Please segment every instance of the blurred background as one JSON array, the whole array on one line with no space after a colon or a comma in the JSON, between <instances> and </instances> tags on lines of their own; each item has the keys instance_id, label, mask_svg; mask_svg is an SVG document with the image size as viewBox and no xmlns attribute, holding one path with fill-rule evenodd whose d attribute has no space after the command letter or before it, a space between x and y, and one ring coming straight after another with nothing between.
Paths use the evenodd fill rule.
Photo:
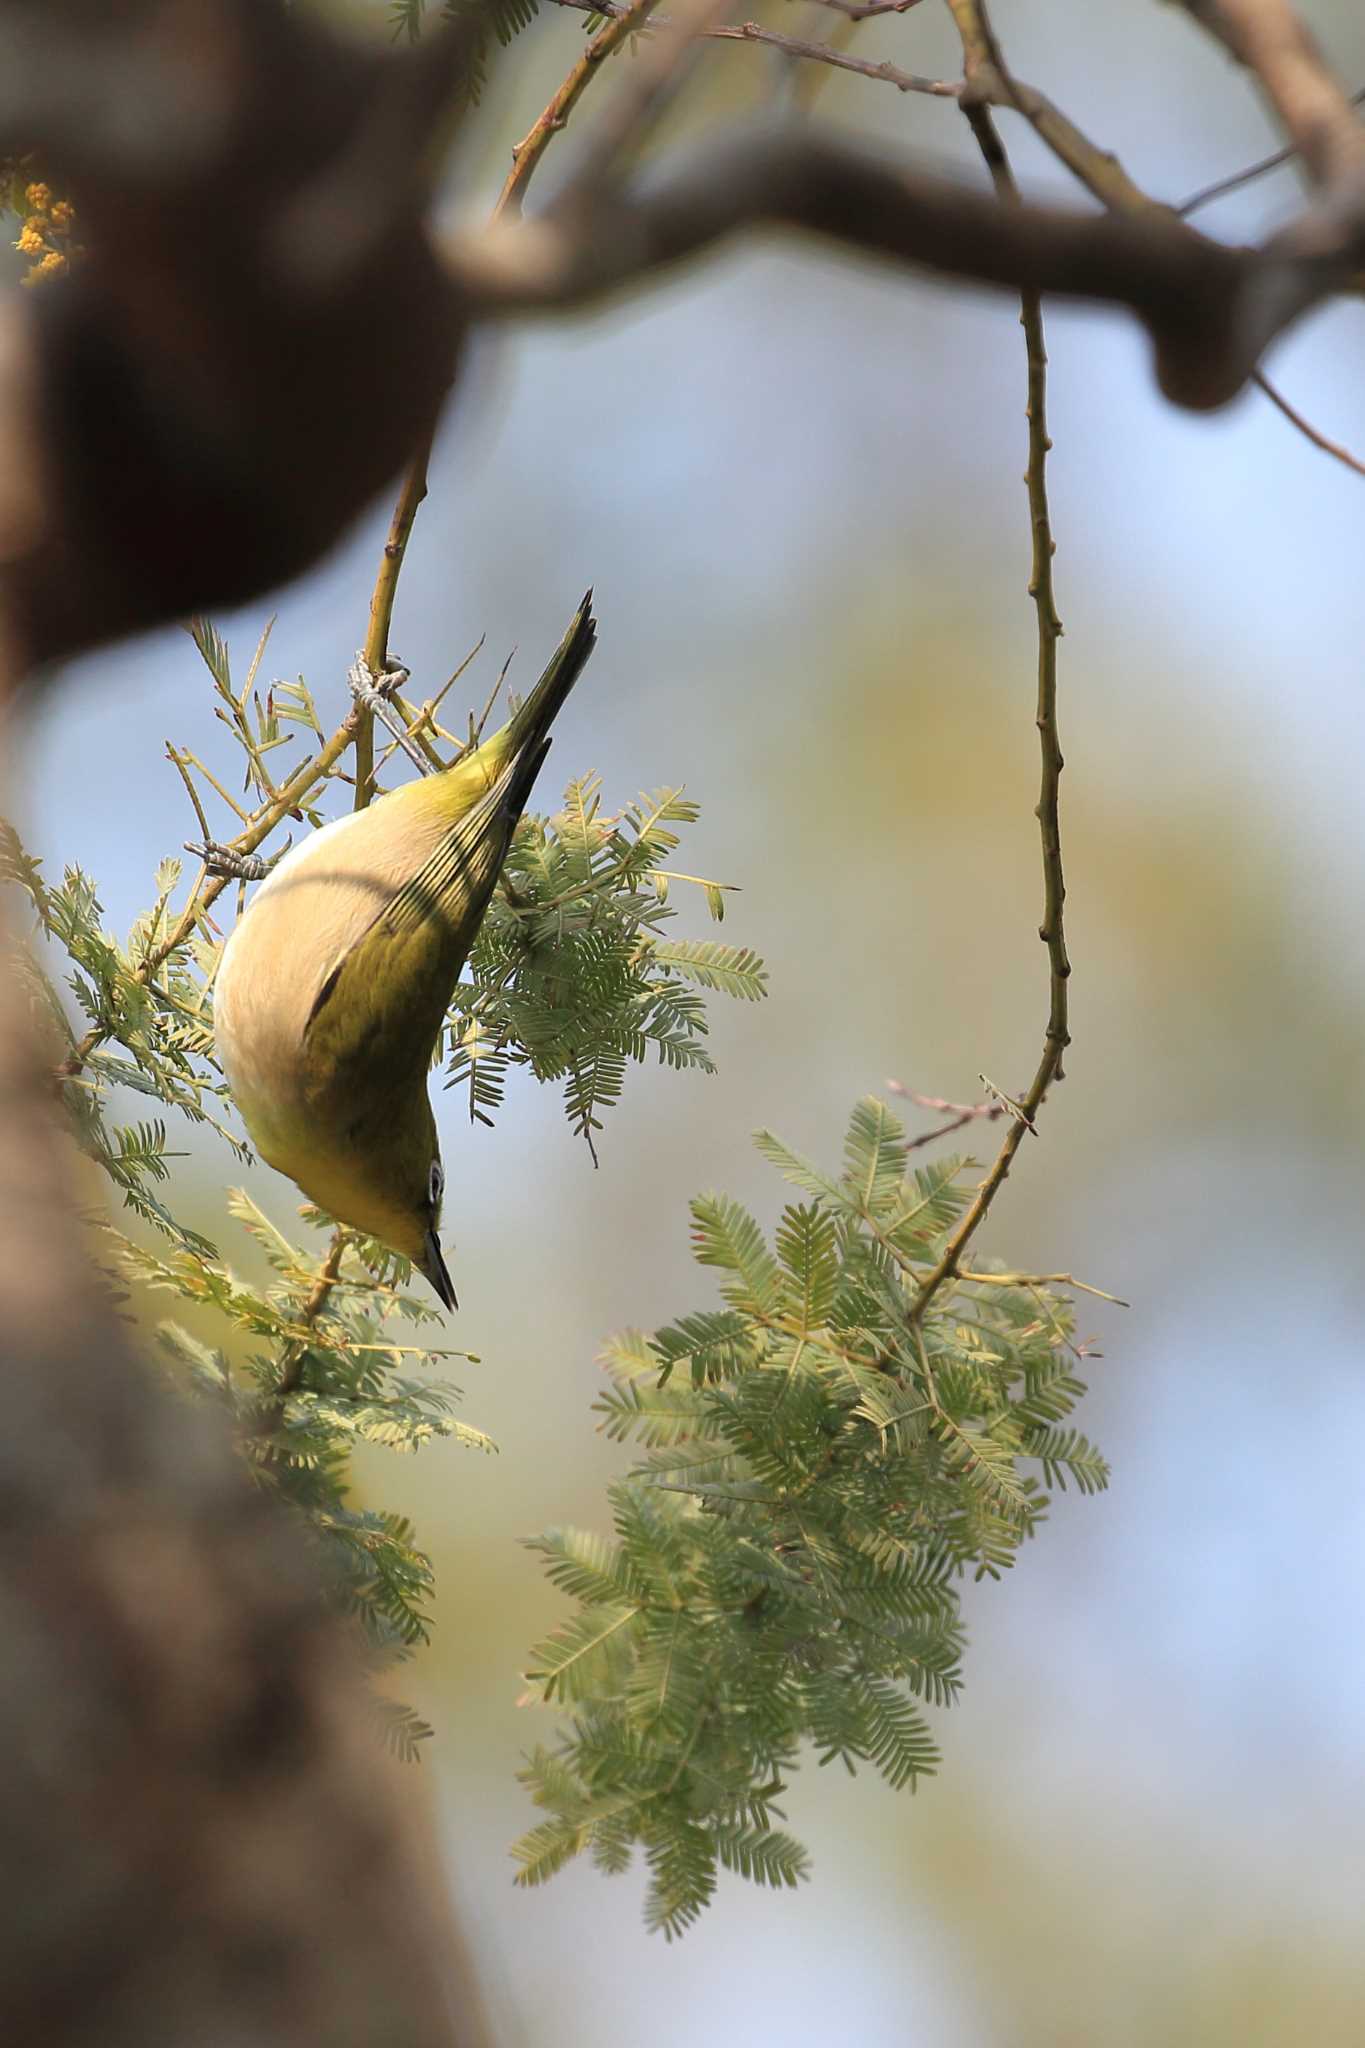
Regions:
<instances>
[{"instance_id":1,"label":"blurred background","mask_svg":"<svg viewBox=\"0 0 1365 2048\"><path fill-rule=\"evenodd\" d=\"M1072 1271L1131 1300L1128 1313L1086 1300L1081 1325L1103 1345L1082 1422L1114 1462L1113 1490L1092 1502L1067 1496L1006 1584L969 1589L965 1700L940 1722L944 1772L913 1800L811 1765L792 1785L789 1824L815 1851L814 1882L780 1897L727 1881L703 1925L670 1950L639 1927L640 1884L574 1869L536 1893L513 1892L506 1846L531 1818L513 1771L549 1721L513 1706L527 1649L563 1609L516 1538L556 1521L604 1525L603 1489L626 1459L594 1433L600 1341L711 1299L686 1250L687 1197L720 1186L773 1220L782 1186L749 1147L756 1125L830 1160L853 1098L886 1082L973 1100L982 1069L1013 1092L1032 1075L1047 1007L1038 864L1022 347L1013 306L775 239L741 245L638 301L479 343L443 433L399 596L393 639L424 694L486 632L468 694L479 702L510 647L524 687L593 582L601 648L564 718L540 800L595 767L610 808L643 786L682 781L704 807L685 864L741 886L724 933L769 961L770 1002L713 1009L718 1079L639 1072L591 1162L550 1091L524 1084L490 1133L446 1100L447 1240L461 1293L467 1417L498 1439L496 1460L442 1447L362 1469L375 1500L412 1512L439 1571L435 1645L401 1681L438 1730L409 1794L432 1805L487 2044L854 2042L865 2048L1028 2048L1028 2044L1359 2042L1365 2029L1360 1870L1365 1859L1361 1263L1365 973L1361 530L1365 482L1305 443L1257 392L1208 420L1172 413L1154 394L1142 339L1116 316L1050 308L1051 397L1074 1042L1067 1073L992 1216L985 1249L1027 1269ZM75 666L30 718L25 833L48 862L85 865L119 929L150 899L154 863L193 831L164 738L220 759L205 675L186 636L171 631ZM1006 53L1159 197L1173 201L1276 146L1247 84L1175 9L1143 0L998 0ZM265 674L306 676L326 715L339 711L388 515L383 505L307 582L220 624L240 666L278 608ZM502 63L459 167L458 211L478 217L522 134L582 45L582 20L549 7ZM1325 431L1365 451L1360 308L1322 315L1277 348L1269 371ZM980 174L953 105L823 73L813 115ZM704 53L690 124L759 111L794 85L770 50L723 44ZM852 49L939 76L960 68L947 13L928 6L862 27ZM1249 237L1294 209L1292 169L1210 209L1209 230ZM1350 87L1365 82L1365 23L1347 2L1306 7ZM202 1146L185 1163L211 1234L248 1263L220 1216L231 1157ZM1066 182L1017 121L1001 118L1027 188L1062 193ZM252 1192L288 1228L295 1192L259 1167ZM791 5L771 17L790 32L827 36L835 18ZM572 130L545 164L542 193L572 156Z\"/></svg>"}]
</instances>

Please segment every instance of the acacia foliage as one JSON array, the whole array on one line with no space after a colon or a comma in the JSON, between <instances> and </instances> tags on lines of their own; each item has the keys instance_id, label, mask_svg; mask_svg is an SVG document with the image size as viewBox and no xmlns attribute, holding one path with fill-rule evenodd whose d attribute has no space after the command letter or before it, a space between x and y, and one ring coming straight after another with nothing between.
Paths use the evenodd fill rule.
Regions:
<instances>
[{"instance_id":1,"label":"acacia foliage","mask_svg":"<svg viewBox=\"0 0 1365 2048\"><path fill-rule=\"evenodd\" d=\"M245 882L209 902L205 865L188 881L177 857L159 863L150 905L123 939L108 927L95 881L74 864L56 881L0 820L0 880L23 894L36 944L13 959L52 1055L75 1138L111 1184L134 1229L91 1207L112 1286L175 1304L155 1332L159 1356L179 1388L222 1409L254 1476L294 1506L321 1560L332 1600L352 1616L375 1671L407 1656L430 1631L432 1568L406 1515L356 1503L351 1461L362 1442L411 1453L439 1437L491 1451L486 1435L458 1419L446 1364L470 1355L430 1342L439 1314L405 1260L304 1204L305 1236L286 1235L245 1191L228 1190L221 1227L201 1228L203 1196L174 1179L187 1123L215 1135L238 1165L251 1161L214 1054L212 979ZM455 995L436 1054L442 1080L464 1094L472 1117L489 1124L516 1069L560 1086L571 1125L592 1144L634 1065L652 1057L674 1071L714 1067L706 1046L708 993L757 1000L767 992L764 965L752 951L708 938L672 938L681 884L722 917L723 886L666 867L699 807L671 788L605 813L595 776L571 782L561 811L522 819L502 883ZM208 672L229 758L209 765L187 750L167 749L199 806L226 801L235 766L250 809L235 805L243 832L272 821L250 857L267 866L299 824L316 828L351 803L347 757L302 678L257 687L265 635L239 684L225 643L208 621L196 621L192 636ZM384 1735L405 1756L431 1731L405 1706L376 1696ZM457 738L428 710L419 727L433 768L477 742L480 720ZM298 803L281 810L278 792L304 776ZM256 1278L238 1270L249 1237L255 1244ZM381 779L403 758L391 748L380 764Z\"/></svg>"},{"instance_id":2,"label":"acacia foliage","mask_svg":"<svg viewBox=\"0 0 1365 2048\"><path fill-rule=\"evenodd\" d=\"M415 42L420 39L429 14L460 22L470 33L463 76L459 83L460 94L467 103L476 105L486 85L491 54L490 36L504 49L533 22L539 11L539 0L439 0L393 0L389 0L389 22L394 38Z\"/></svg>"},{"instance_id":3,"label":"acacia foliage","mask_svg":"<svg viewBox=\"0 0 1365 2048\"><path fill-rule=\"evenodd\" d=\"M502 883L472 950L469 982L457 989L448 1032L447 1086L465 1088L471 1118L487 1123L501 1103L510 1069L524 1065L543 1081L561 1081L570 1125L592 1145L605 1109L620 1100L629 1064L643 1062L652 1046L661 1062L675 1069L715 1070L707 1046L706 991L754 1002L767 993L765 968L754 951L709 940L665 938L661 930L674 915L673 882L693 883L703 892L713 919L724 918L724 886L664 866L680 842L677 827L696 823L700 808L679 789L663 788L625 805L616 817L602 814L598 777L571 782L561 811L549 818L528 817L515 837Z\"/></svg>"},{"instance_id":4,"label":"acacia foliage","mask_svg":"<svg viewBox=\"0 0 1365 2048\"><path fill-rule=\"evenodd\" d=\"M904 1128L883 1103L867 1097L852 1112L840 1174L829 1176L762 1131L757 1146L805 1198L784 1208L771 1244L752 1215L724 1195L700 1196L691 1206L694 1257L718 1273L722 1305L693 1311L649 1336L630 1330L606 1349L612 1384L597 1404L604 1430L642 1454L612 1495L614 1537L554 1528L533 1543L576 1610L537 1648L526 1677L535 1695L568 1711L561 1740L531 1754L522 1778L546 1816L516 1846L520 1883L538 1884L583 1851L608 1873L625 1869L638 1845L649 1867L648 1924L674 1937L692 1923L712 1895L721 1867L768 1885L795 1885L809 1868L805 1850L778 1822L787 1779L807 1749L823 1762L870 1763L892 1787L913 1789L939 1762L928 1710L949 1707L960 1689L962 1578L1000 1575L1046 1515L1049 1488L1102 1489L1109 1473L1098 1451L1066 1420L1083 1392L1071 1302L1041 1283L952 1280L922 1309L922 1289L965 1202L962 1160L912 1167Z\"/></svg>"},{"instance_id":5,"label":"acacia foliage","mask_svg":"<svg viewBox=\"0 0 1365 2048\"><path fill-rule=\"evenodd\" d=\"M786 1783L803 1753L874 1766L893 1787L911 1789L938 1764L930 1714L951 1705L961 1682L963 1575L1000 1574L1044 1516L1048 1487L1102 1487L1105 1463L1067 1418L1083 1390L1071 1302L1046 1284L952 1279L925 1306L920 1294L965 1203L962 1160L914 1165L903 1126L871 1098L854 1110L840 1173L827 1175L763 1132L759 1148L798 1190L769 1243L753 1216L721 1194L692 1203L694 1253L719 1276L721 1302L611 1343L600 1425L639 1456L611 1496L614 1537L551 1529L534 1545L576 1609L532 1656L531 1694L568 1713L560 1739L529 1757L524 1777L544 1816L517 1847L522 1883L540 1882L581 1851L615 1871L640 1847L650 1867L649 1922L672 1937L693 1923L724 1869L779 1886L805 1876L807 1854L781 1824ZM238 884L210 903L203 867L189 882L173 857L158 865L151 904L123 939L108 928L94 881L72 865L57 882L4 826L0 875L28 899L39 947L17 961L52 1047L74 1133L140 1229L98 1215L111 1281L172 1302L155 1341L177 1387L222 1409L253 1475L293 1505L376 1672L412 1653L431 1627L432 1568L408 1517L355 1499L351 1460L362 1442L410 1453L439 1437L491 1451L487 1437L458 1418L446 1367L468 1355L431 1344L436 1312L403 1260L305 1206L312 1242L284 1233L245 1192L228 1194L222 1229L187 1222L175 1127L196 1122L247 1161L213 1051L212 980ZM437 1047L440 1078L487 1125L519 1069L560 1088L569 1122L591 1144L639 1061L708 1072L706 997L762 998L766 971L752 949L671 932L680 892L691 891L720 919L727 891L672 864L698 806L669 787L606 811L590 775L571 782L558 812L524 818ZM238 684L222 638L200 621L193 633L242 774L241 832L267 863L294 822L314 827L351 800L345 758L303 679L256 688L264 642ZM430 1730L405 1705L377 1692L374 1711L390 1745L411 1757ZM413 711L398 700L438 761L474 742ZM187 785L227 798L222 773L187 752L172 755ZM264 1278L238 1271L245 1231Z\"/></svg>"}]
</instances>

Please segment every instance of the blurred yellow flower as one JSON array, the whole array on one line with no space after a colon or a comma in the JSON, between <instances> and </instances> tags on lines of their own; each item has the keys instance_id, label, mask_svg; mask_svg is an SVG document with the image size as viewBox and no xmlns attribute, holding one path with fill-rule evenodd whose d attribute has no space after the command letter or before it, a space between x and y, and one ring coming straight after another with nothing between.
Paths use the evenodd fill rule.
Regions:
<instances>
[{"instance_id":1,"label":"blurred yellow flower","mask_svg":"<svg viewBox=\"0 0 1365 2048\"><path fill-rule=\"evenodd\" d=\"M66 271L69 267L66 256L55 250L49 252L27 272L21 282L27 286L32 286L47 278Z\"/></svg>"}]
</instances>

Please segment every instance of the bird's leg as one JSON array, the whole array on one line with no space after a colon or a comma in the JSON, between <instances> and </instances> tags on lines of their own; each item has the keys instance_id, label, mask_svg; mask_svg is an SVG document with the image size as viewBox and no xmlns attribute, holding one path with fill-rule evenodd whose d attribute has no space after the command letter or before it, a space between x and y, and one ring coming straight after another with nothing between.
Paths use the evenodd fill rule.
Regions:
<instances>
[{"instance_id":1,"label":"bird's leg","mask_svg":"<svg viewBox=\"0 0 1365 2048\"><path fill-rule=\"evenodd\" d=\"M409 677L409 670L396 659L379 677L375 675L362 653L358 653L354 665L348 670L347 681L354 699L381 722L396 742L424 775L433 772L431 766L412 741L401 719L394 709L391 700L393 694Z\"/></svg>"},{"instance_id":2,"label":"bird's leg","mask_svg":"<svg viewBox=\"0 0 1365 2048\"><path fill-rule=\"evenodd\" d=\"M264 880L292 846L292 836L279 851L269 858L253 854L240 853L229 847L207 838L201 842L184 842L185 850L202 859L209 874L220 878L250 882Z\"/></svg>"}]
</instances>

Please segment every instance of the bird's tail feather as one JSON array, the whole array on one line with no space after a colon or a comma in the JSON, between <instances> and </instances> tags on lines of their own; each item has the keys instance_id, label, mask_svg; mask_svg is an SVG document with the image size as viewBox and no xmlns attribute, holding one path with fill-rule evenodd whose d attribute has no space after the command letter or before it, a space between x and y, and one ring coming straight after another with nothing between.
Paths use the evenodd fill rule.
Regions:
<instances>
[{"instance_id":1,"label":"bird's tail feather","mask_svg":"<svg viewBox=\"0 0 1365 2048\"><path fill-rule=\"evenodd\" d=\"M534 784L550 748L550 739L545 735L538 745L525 747L505 772L499 806L509 841L528 801Z\"/></svg>"},{"instance_id":2,"label":"bird's tail feather","mask_svg":"<svg viewBox=\"0 0 1365 2048\"><path fill-rule=\"evenodd\" d=\"M564 637L536 685L503 730L506 752L515 758L525 751L537 751L590 657L596 642L596 624L592 610L592 590L588 589Z\"/></svg>"}]
</instances>

